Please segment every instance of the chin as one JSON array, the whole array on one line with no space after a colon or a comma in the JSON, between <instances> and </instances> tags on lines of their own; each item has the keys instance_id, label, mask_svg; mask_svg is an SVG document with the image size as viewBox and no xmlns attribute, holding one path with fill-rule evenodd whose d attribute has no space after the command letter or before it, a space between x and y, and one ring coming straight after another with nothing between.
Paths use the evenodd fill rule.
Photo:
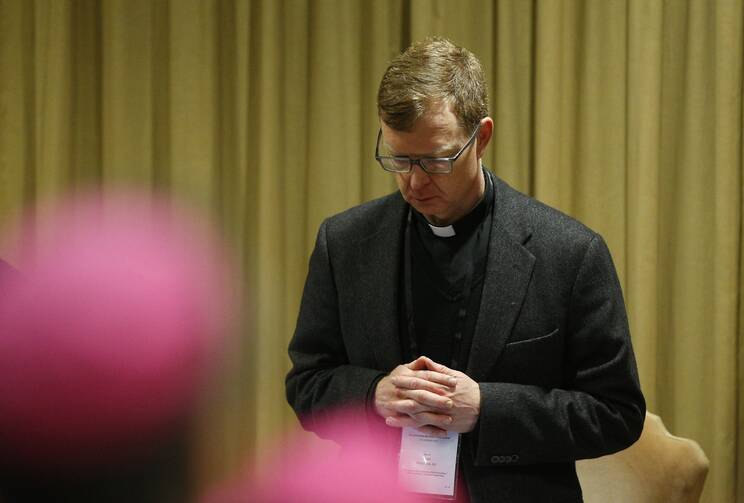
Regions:
<instances>
[{"instance_id":1,"label":"chin","mask_svg":"<svg viewBox=\"0 0 744 503\"><path fill-rule=\"evenodd\" d=\"M447 219L440 210L442 209L433 204L429 205L423 204L411 204L417 211L426 217L429 222L435 225L441 225L438 223Z\"/></svg>"},{"instance_id":2,"label":"chin","mask_svg":"<svg viewBox=\"0 0 744 503\"><path fill-rule=\"evenodd\" d=\"M409 204L415 208L419 212L426 215L435 215L440 214L440 208L436 201L425 201L409 200Z\"/></svg>"}]
</instances>

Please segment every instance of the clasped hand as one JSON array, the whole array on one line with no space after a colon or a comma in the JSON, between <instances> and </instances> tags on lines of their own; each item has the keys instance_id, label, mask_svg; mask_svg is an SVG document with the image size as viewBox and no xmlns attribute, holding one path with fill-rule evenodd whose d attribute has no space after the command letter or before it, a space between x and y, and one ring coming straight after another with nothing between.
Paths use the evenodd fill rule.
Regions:
<instances>
[{"instance_id":1,"label":"clasped hand","mask_svg":"<svg viewBox=\"0 0 744 503\"><path fill-rule=\"evenodd\" d=\"M477 421L480 410L480 390L477 383L465 374L437 363L427 357L422 356L412 362L396 367L393 371L378 382L375 392L375 408L378 414L384 418L388 426L397 427L415 427L425 433L441 436L445 430L461 433L472 431Z\"/></svg>"}]
</instances>

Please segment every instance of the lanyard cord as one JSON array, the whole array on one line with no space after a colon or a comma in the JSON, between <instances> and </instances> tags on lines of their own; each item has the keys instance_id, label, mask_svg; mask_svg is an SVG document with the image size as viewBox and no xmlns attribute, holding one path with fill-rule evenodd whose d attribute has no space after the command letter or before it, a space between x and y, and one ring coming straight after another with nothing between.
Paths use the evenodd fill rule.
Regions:
<instances>
[{"instance_id":1,"label":"lanyard cord","mask_svg":"<svg viewBox=\"0 0 744 503\"><path fill-rule=\"evenodd\" d=\"M413 360L420 356L418 339L415 326L412 285L412 278L413 260L411 244L412 210L409 206L404 241L404 262L403 260L406 317L409 347ZM456 346L452 353L450 367L457 368L457 353L463 337L467 315L468 304L472 295L472 286L475 270L476 260L480 249L483 227L488 223L487 235L486 240L490 239L492 222L485 222L480 223L476 233L476 237L472 252L471 259L468 263L462 293L463 297L458 311L454 334ZM493 191L493 182L486 187ZM490 174L484 171L484 175L488 177L490 182ZM492 212L495 205L492 201L490 211Z\"/></svg>"}]
</instances>

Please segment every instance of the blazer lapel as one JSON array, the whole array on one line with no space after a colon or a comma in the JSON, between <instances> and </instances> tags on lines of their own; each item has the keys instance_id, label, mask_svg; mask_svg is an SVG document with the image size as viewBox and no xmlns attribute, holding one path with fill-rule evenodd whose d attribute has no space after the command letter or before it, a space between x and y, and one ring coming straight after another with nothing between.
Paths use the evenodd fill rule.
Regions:
<instances>
[{"instance_id":1,"label":"blazer lapel","mask_svg":"<svg viewBox=\"0 0 744 503\"><path fill-rule=\"evenodd\" d=\"M465 372L476 381L484 379L500 355L511 332L525 296L532 274L535 258L523 245L531 235L531 230L523 221L524 209L510 192L513 190L494 176L496 190L491 234L490 238L487 264L479 312L467 367Z\"/></svg>"}]
</instances>

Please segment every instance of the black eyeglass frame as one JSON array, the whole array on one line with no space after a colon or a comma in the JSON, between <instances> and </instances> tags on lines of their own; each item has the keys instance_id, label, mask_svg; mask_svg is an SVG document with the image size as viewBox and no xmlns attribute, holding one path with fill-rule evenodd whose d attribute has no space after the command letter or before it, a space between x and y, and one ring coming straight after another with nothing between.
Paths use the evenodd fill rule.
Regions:
<instances>
[{"instance_id":1,"label":"black eyeglass frame","mask_svg":"<svg viewBox=\"0 0 744 503\"><path fill-rule=\"evenodd\" d=\"M421 158L415 159L405 156L379 156L379 147L381 136L381 129L378 130L375 153L375 158L385 171L394 173L405 174L412 172L414 165L418 165L422 170L428 174L450 174L453 170L454 164L462 154L474 141L480 129L481 125L479 123L467 142L463 146L454 156L449 157L427 158ZM426 167L426 163L431 162L444 162L448 162L448 169L445 171L431 171ZM408 162L408 170L391 169L385 166L384 160L388 160L400 162Z\"/></svg>"}]
</instances>

